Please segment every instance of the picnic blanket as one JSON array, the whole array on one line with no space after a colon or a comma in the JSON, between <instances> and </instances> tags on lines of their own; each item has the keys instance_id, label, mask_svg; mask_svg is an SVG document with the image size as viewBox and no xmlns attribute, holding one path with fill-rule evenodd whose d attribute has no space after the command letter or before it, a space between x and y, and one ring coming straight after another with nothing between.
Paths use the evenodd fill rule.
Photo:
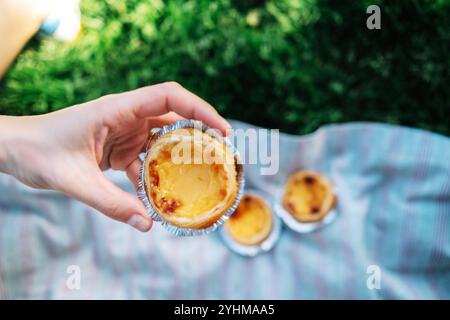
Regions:
<instances>
[{"instance_id":1,"label":"picnic blanket","mask_svg":"<svg viewBox=\"0 0 450 320\"><path fill-rule=\"evenodd\" d=\"M0 175L0 299L312 299L450 299L450 139L430 132L404 127L370 123L350 123L325 126L307 136L280 135L280 170L276 176L261 176L258 165L246 166L246 184L273 194L281 187L289 173L300 168L320 171L332 180L337 196L337 220L325 228L309 234L298 234L284 227L280 240L272 251L252 258L241 257L225 247L217 232L204 236L189 238L177 238L155 223L151 232L143 234L126 225L111 220L84 205L57 192L31 189L7 175ZM134 192L124 173L109 171L105 174L124 189ZM372 265L379 269L379 286L375 288L368 286L368 279L372 274ZM73 288L68 283L74 267L78 270L80 287ZM251 125L234 121L234 127L247 128Z\"/></svg>"}]
</instances>

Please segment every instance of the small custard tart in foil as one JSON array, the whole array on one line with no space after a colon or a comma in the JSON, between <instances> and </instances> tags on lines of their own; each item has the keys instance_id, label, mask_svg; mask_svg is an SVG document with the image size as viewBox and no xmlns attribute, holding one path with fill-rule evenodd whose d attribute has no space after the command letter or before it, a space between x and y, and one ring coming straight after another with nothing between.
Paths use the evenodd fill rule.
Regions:
<instances>
[{"instance_id":1,"label":"small custard tart in foil","mask_svg":"<svg viewBox=\"0 0 450 320\"><path fill-rule=\"evenodd\" d=\"M281 232L281 224L280 220L273 210L273 203L272 198L261 191L254 189L250 189L245 192L236 210L224 224L220 231L222 238L229 249L243 256L254 256L272 249L278 240Z\"/></svg>"},{"instance_id":2,"label":"small custard tart in foil","mask_svg":"<svg viewBox=\"0 0 450 320\"><path fill-rule=\"evenodd\" d=\"M289 177L284 187L284 191L282 199L282 204L284 209L297 220L301 222L314 222L321 221L332 210L336 203L336 199L331 182L324 176L319 173L311 171L297 171Z\"/></svg>"},{"instance_id":3,"label":"small custard tart in foil","mask_svg":"<svg viewBox=\"0 0 450 320\"><path fill-rule=\"evenodd\" d=\"M151 139L143 165L142 177L145 194L145 198L150 206L149 210L156 220L161 219L169 230L178 235L196 235L205 233L196 233L195 230L209 230L223 223L236 207L243 187L242 174L238 169L235 154L228 143L224 143L224 138L204 132L205 127L196 127L194 122L185 121L158 132L156 139Z\"/></svg>"},{"instance_id":4,"label":"small custard tart in foil","mask_svg":"<svg viewBox=\"0 0 450 320\"><path fill-rule=\"evenodd\" d=\"M224 226L232 238L239 243L246 245L256 245L260 243L268 237L272 229L273 222L272 211L269 204L264 199L257 195L249 193L245 193L236 210L225 223Z\"/></svg>"}]
</instances>

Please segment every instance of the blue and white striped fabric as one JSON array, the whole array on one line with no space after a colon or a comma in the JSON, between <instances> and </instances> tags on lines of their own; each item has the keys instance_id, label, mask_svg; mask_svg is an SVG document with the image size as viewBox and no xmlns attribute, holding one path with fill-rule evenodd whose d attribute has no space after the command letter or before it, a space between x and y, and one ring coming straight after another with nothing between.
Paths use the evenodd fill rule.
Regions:
<instances>
[{"instance_id":1,"label":"blue and white striped fabric","mask_svg":"<svg viewBox=\"0 0 450 320\"><path fill-rule=\"evenodd\" d=\"M337 192L339 217L333 224L317 232L300 235L285 228L276 247L269 253L253 258L240 257L225 248L217 233L195 238L176 238L156 224L150 233L142 234L125 225L110 220L86 206L55 192L33 190L4 175L0 176L0 298L40 299L45 298L72 299L86 298L107 299L164 299L169 298L204 299L450 299L450 139L426 131L380 124L354 123L327 126L310 135L301 137L281 135L281 169L279 175L261 177L256 167L247 167L246 176L249 184L274 194L292 170L301 168L321 171L333 181ZM80 266L82 288L70 291L66 284L69 275L66 269L71 265ZM367 267L377 264L381 271L381 289L367 289ZM124 174L108 171L108 176L125 189L133 191ZM246 124L235 122L233 126L247 128Z\"/></svg>"}]
</instances>

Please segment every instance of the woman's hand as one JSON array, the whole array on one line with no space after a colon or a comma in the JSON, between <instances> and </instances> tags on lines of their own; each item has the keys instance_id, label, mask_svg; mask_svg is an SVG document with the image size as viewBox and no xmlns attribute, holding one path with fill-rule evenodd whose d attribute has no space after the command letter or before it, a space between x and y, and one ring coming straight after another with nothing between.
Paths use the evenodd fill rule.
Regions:
<instances>
[{"instance_id":1,"label":"woman's hand","mask_svg":"<svg viewBox=\"0 0 450 320\"><path fill-rule=\"evenodd\" d=\"M116 186L103 175L102 171L110 168L125 171L132 182L136 187L141 162L138 156L145 148L150 129L184 118L200 120L226 134L229 124L206 102L188 91L176 83L169 82L143 88L120 94L109 95L102 98L45 115L25 117L0 117L0 171L10 174L31 187L58 190L85 203L112 218L129 224L141 231L148 231L151 227L152 221L139 199Z\"/></svg>"}]
</instances>

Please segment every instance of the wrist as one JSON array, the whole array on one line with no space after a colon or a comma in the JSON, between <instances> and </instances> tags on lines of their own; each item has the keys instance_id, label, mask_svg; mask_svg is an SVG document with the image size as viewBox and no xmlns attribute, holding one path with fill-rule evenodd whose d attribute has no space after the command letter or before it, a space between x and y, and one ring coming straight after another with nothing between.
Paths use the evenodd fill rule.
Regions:
<instances>
[{"instance_id":1,"label":"wrist","mask_svg":"<svg viewBox=\"0 0 450 320\"><path fill-rule=\"evenodd\" d=\"M29 117L0 116L0 172L8 174L13 174L15 170L16 164L18 159L16 153L17 149L19 149L26 137L25 135L26 131L24 124Z\"/></svg>"},{"instance_id":2,"label":"wrist","mask_svg":"<svg viewBox=\"0 0 450 320\"><path fill-rule=\"evenodd\" d=\"M42 116L28 116L12 117L0 116L0 172L6 173L14 177L26 185L36 188L49 188L54 168L49 164L52 153L47 142L48 142L54 132L48 131L52 118L42 114Z\"/></svg>"}]
</instances>

